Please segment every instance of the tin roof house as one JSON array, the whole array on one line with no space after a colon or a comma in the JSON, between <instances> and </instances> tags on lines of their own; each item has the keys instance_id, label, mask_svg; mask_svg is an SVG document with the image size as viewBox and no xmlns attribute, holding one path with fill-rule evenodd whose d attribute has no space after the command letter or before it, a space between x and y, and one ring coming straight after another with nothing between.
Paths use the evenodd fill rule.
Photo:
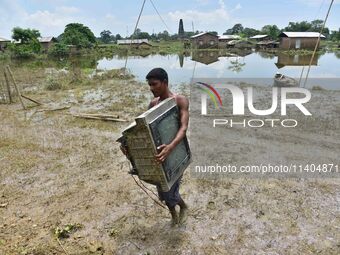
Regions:
<instances>
[{"instance_id":1,"label":"tin roof house","mask_svg":"<svg viewBox=\"0 0 340 255\"><path fill-rule=\"evenodd\" d=\"M202 63L206 65L212 64L213 63L219 61L219 52L214 50L215 51L210 51L202 50L200 51L192 51L192 59L193 61Z\"/></svg>"},{"instance_id":2,"label":"tin roof house","mask_svg":"<svg viewBox=\"0 0 340 255\"><path fill-rule=\"evenodd\" d=\"M153 46L149 43L148 39L127 39L123 40L117 40L117 44L119 45L126 46L130 46L130 45L135 48L150 48Z\"/></svg>"},{"instance_id":3,"label":"tin roof house","mask_svg":"<svg viewBox=\"0 0 340 255\"><path fill-rule=\"evenodd\" d=\"M43 51L46 52L47 52L52 45L58 41L55 37L51 36L47 37L42 37L38 38L38 39Z\"/></svg>"},{"instance_id":4,"label":"tin roof house","mask_svg":"<svg viewBox=\"0 0 340 255\"><path fill-rule=\"evenodd\" d=\"M218 38L219 42L219 46L220 48L224 48L228 47L228 42L235 40L239 40L240 38L240 36L236 35L220 35Z\"/></svg>"},{"instance_id":5,"label":"tin roof house","mask_svg":"<svg viewBox=\"0 0 340 255\"><path fill-rule=\"evenodd\" d=\"M7 44L11 42L9 39L7 39L0 37L0 51L2 51L6 48Z\"/></svg>"},{"instance_id":6,"label":"tin roof house","mask_svg":"<svg viewBox=\"0 0 340 255\"><path fill-rule=\"evenodd\" d=\"M277 63L275 63L278 69L282 68L286 66L307 66L309 65L312 58L312 54L306 55L302 55L296 54L292 55L288 54L285 54L281 52L278 52L277 55ZM310 64L316 66L318 63L318 56L315 56Z\"/></svg>"},{"instance_id":7,"label":"tin roof house","mask_svg":"<svg viewBox=\"0 0 340 255\"><path fill-rule=\"evenodd\" d=\"M320 35L320 39L325 39L325 36L317 32L283 32L279 35L280 41L280 48L283 49L314 49L317 43L318 38Z\"/></svg>"},{"instance_id":8,"label":"tin roof house","mask_svg":"<svg viewBox=\"0 0 340 255\"><path fill-rule=\"evenodd\" d=\"M217 50L219 41L218 38L220 38L216 35L208 32L204 32L190 37L192 48L201 49L216 48Z\"/></svg>"},{"instance_id":9,"label":"tin roof house","mask_svg":"<svg viewBox=\"0 0 340 255\"><path fill-rule=\"evenodd\" d=\"M263 34L264 35L259 34L261 35L256 35L249 38L249 39L259 41L269 40L271 39L269 35Z\"/></svg>"}]
</instances>

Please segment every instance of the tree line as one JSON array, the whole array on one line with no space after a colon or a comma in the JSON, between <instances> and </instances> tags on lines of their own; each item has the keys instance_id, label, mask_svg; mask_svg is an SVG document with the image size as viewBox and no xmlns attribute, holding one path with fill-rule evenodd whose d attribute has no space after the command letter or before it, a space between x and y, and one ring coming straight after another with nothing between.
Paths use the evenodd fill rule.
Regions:
<instances>
[{"instance_id":1,"label":"tree line","mask_svg":"<svg viewBox=\"0 0 340 255\"><path fill-rule=\"evenodd\" d=\"M232 35L236 34L242 37L250 37L259 34L264 34L269 35L272 39L277 39L280 33L284 31L289 32L320 32L324 21L318 19L310 22L306 21L296 22L289 22L288 26L281 29L274 25L266 25L261 28L263 29L258 30L253 28L243 27L242 24L236 24L231 28L226 30L224 34L228 34ZM329 39L340 40L339 35L339 31L330 31L329 28L325 27L322 33L325 37Z\"/></svg>"},{"instance_id":2,"label":"tree line","mask_svg":"<svg viewBox=\"0 0 340 255\"><path fill-rule=\"evenodd\" d=\"M71 45L79 49L82 48L89 48L96 44L97 40L93 32L86 26L82 24L78 23L69 23L65 28L63 33L57 37L58 43L55 43L49 51L50 54L58 56L67 55L69 52L69 46ZM16 41L9 45L9 49L13 52L14 56L19 57L30 57L41 52L41 44L39 43L39 39L41 35L39 31L35 29L24 29L19 27L15 27L12 31L12 38Z\"/></svg>"},{"instance_id":3,"label":"tree line","mask_svg":"<svg viewBox=\"0 0 340 255\"><path fill-rule=\"evenodd\" d=\"M296 22L289 22L288 26L281 29L276 25L264 25L261 29L257 29L246 27L239 23L228 29L222 35L238 35L243 38L248 38L260 34L265 34L270 36L274 40L278 39L279 34L284 31L289 32L320 32L323 24L323 20L316 19L310 22L306 21ZM180 23L180 28L178 34L170 35L165 31L162 33L154 34L150 34L146 32L143 32L139 29L137 29L136 33L127 38L142 39L163 39L167 40L172 39L177 39L180 37L188 38L193 35L194 35L199 33L203 31L188 32L184 32L182 29L181 22ZM331 31L326 26L323 30L323 35L328 39L336 41L340 41L340 27L338 31ZM100 40L106 43L108 42L106 38L100 37ZM219 34L215 31L208 31L211 33L216 35ZM113 37L110 41L114 41ZM180 34L182 32L182 37Z\"/></svg>"},{"instance_id":4,"label":"tree line","mask_svg":"<svg viewBox=\"0 0 340 255\"><path fill-rule=\"evenodd\" d=\"M177 34L170 35L166 30L162 32L149 34L148 32L143 32L140 28L136 29L136 32L124 38L119 34L114 35L111 31L105 30L100 33L100 37L96 38L94 34L89 27L79 23L71 23L66 26L63 33L57 37L58 40L49 51L50 54L59 56L68 54L70 45L78 49L85 48L90 48L101 43L114 43L121 39L147 39L155 41L164 40L176 40L180 38L190 38L190 36L200 33L202 31L189 32L191 31L184 31L183 22L180 21L179 30ZM265 25L260 30L246 27L239 23L226 30L223 34L226 35L238 35L244 38L247 38L259 34L264 34L269 35L272 39L276 40L282 31L299 32L304 32L308 31L313 32L318 32L322 29L323 21L321 20L314 20L310 22L305 21L299 22L289 22L288 26L280 30L276 25ZM12 31L12 37L17 43L10 44L9 48L13 51L14 55L21 57L27 57L41 52L41 46L39 42L40 32L35 29L23 29L19 27L15 27ZM330 31L329 28L325 27L323 33L329 40L340 41L340 29L337 31ZM217 31L209 31L212 33L217 35Z\"/></svg>"}]
</instances>

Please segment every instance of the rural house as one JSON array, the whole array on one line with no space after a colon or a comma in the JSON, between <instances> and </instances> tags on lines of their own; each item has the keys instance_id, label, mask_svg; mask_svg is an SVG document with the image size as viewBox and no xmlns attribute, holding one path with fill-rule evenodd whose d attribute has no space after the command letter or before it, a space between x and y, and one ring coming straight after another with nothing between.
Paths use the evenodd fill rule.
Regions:
<instances>
[{"instance_id":1,"label":"rural house","mask_svg":"<svg viewBox=\"0 0 340 255\"><path fill-rule=\"evenodd\" d=\"M256 48L259 49L263 49L278 48L279 44L280 43L272 40L268 40L266 41L260 41L256 43Z\"/></svg>"},{"instance_id":2,"label":"rural house","mask_svg":"<svg viewBox=\"0 0 340 255\"><path fill-rule=\"evenodd\" d=\"M243 40L232 40L227 43L227 47L229 48L242 49L251 49L253 48L253 44L251 42Z\"/></svg>"},{"instance_id":3,"label":"rural house","mask_svg":"<svg viewBox=\"0 0 340 255\"><path fill-rule=\"evenodd\" d=\"M253 40L258 41L270 40L271 39L269 35L256 35L249 38L249 39Z\"/></svg>"},{"instance_id":4,"label":"rural house","mask_svg":"<svg viewBox=\"0 0 340 255\"><path fill-rule=\"evenodd\" d=\"M207 32L203 33L201 33L190 37L191 41L192 48L218 48L218 36L214 34Z\"/></svg>"},{"instance_id":5,"label":"rural house","mask_svg":"<svg viewBox=\"0 0 340 255\"><path fill-rule=\"evenodd\" d=\"M283 49L314 49L318 39L320 33L316 32L283 32L279 35L280 41L280 48ZM326 37L322 34L319 38L323 39Z\"/></svg>"},{"instance_id":6,"label":"rural house","mask_svg":"<svg viewBox=\"0 0 340 255\"><path fill-rule=\"evenodd\" d=\"M228 42L232 41L233 40L239 40L240 38L240 36L236 35L222 35L218 37L219 44L219 48L226 48L228 46Z\"/></svg>"},{"instance_id":7,"label":"rural house","mask_svg":"<svg viewBox=\"0 0 340 255\"><path fill-rule=\"evenodd\" d=\"M56 42L57 42L57 39L55 37L49 36L51 37L44 37L38 38L38 39L43 51L46 52L47 52L52 45Z\"/></svg>"},{"instance_id":8,"label":"rural house","mask_svg":"<svg viewBox=\"0 0 340 255\"><path fill-rule=\"evenodd\" d=\"M117 40L117 44L120 45L130 46L135 48L148 49L152 47L153 46L149 43L148 39L127 39L125 40Z\"/></svg>"},{"instance_id":9,"label":"rural house","mask_svg":"<svg viewBox=\"0 0 340 255\"><path fill-rule=\"evenodd\" d=\"M2 51L6 48L7 44L11 42L10 40L3 38L0 37L0 51Z\"/></svg>"},{"instance_id":10,"label":"rural house","mask_svg":"<svg viewBox=\"0 0 340 255\"><path fill-rule=\"evenodd\" d=\"M292 55L286 54L279 52L277 54L277 63L274 64L280 69L286 66L308 66L312 57L312 54L308 55L297 55L299 54ZM318 56L314 56L313 60L311 64L312 65L316 66L318 63Z\"/></svg>"},{"instance_id":11,"label":"rural house","mask_svg":"<svg viewBox=\"0 0 340 255\"><path fill-rule=\"evenodd\" d=\"M193 61L202 63L206 65L212 64L213 63L219 61L218 56L219 58L219 54L218 51L192 51L192 59Z\"/></svg>"}]
</instances>

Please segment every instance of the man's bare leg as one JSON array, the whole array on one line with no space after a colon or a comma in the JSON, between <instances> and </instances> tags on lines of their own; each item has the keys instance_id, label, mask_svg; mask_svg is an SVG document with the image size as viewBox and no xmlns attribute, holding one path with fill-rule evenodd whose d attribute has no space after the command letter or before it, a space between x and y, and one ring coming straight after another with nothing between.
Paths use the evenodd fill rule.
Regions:
<instances>
[{"instance_id":1,"label":"man's bare leg","mask_svg":"<svg viewBox=\"0 0 340 255\"><path fill-rule=\"evenodd\" d=\"M179 224L181 224L181 225L186 223L188 215L188 207L185 202L181 199L178 204L180 207L179 220Z\"/></svg>"},{"instance_id":2,"label":"man's bare leg","mask_svg":"<svg viewBox=\"0 0 340 255\"><path fill-rule=\"evenodd\" d=\"M174 226L179 223L178 215L175 209L175 205L174 207L168 207L171 214L172 219L171 221L171 225Z\"/></svg>"}]
</instances>

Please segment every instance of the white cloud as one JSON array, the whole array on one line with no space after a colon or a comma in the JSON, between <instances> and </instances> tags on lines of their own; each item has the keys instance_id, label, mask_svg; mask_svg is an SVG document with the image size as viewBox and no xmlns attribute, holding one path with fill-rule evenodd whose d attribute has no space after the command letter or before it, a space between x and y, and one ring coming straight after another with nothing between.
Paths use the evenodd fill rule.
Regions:
<instances>
[{"instance_id":1,"label":"white cloud","mask_svg":"<svg viewBox=\"0 0 340 255\"><path fill-rule=\"evenodd\" d=\"M177 21L182 18L184 21L188 22L193 21L195 25L198 30L206 29L210 24L211 28L212 28L218 23L227 22L230 18L229 13L223 9L216 9L216 10L208 12L202 12L194 10L180 11L171 12L168 14L170 19L174 22Z\"/></svg>"},{"instance_id":2,"label":"white cloud","mask_svg":"<svg viewBox=\"0 0 340 255\"><path fill-rule=\"evenodd\" d=\"M195 24L215 24L218 22L228 21L230 18L230 16L227 10L225 9L224 2L220 0L220 7L221 8L210 11L202 11L192 10L180 11L178 10L174 12L169 12L168 14L169 18L173 21L177 21L181 18L185 20L195 21Z\"/></svg>"},{"instance_id":3,"label":"white cloud","mask_svg":"<svg viewBox=\"0 0 340 255\"><path fill-rule=\"evenodd\" d=\"M126 23L124 23L119 19L115 16L111 14L106 14L103 18L103 19L99 20L104 24L106 24L102 26L107 27L107 23L108 24L112 27L113 26L122 26Z\"/></svg>"},{"instance_id":4,"label":"white cloud","mask_svg":"<svg viewBox=\"0 0 340 255\"><path fill-rule=\"evenodd\" d=\"M4 0L4 4L5 8L0 8L0 23L6 24L6 27L0 26L0 35L10 38L12 28L18 26L24 28L31 28L39 30L42 36L57 36L62 33L64 29L66 24L73 22L78 22L82 19L79 15L80 11L78 8L71 6L59 6L52 10L39 10L32 12L25 10L22 5L21 6L17 0Z\"/></svg>"},{"instance_id":5,"label":"white cloud","mask_svg":"<svg viewBox=\"0 0 340 255\"><path fill-rule=\"evenodd\" d=\"M62 33L66 25L73 22L79 22L80 17L73 15L79 12L78 8L72 7L61 6L63 7L58 7L53 11L39 10L31 14L26 13L26 15L22 18L25 22L26 26L38 29L41 33L42 36L57 36Z\"/></svg>"},{"instance_id":6,"label":"white cloud","mask_svg":"<svg viewBox=\"0 0 340 255\"><path fill-rule=\"evenodd\" d=\"M208 5L211 1L212 0L194 0L200 5Z\"/></svg>"},{"instance_id":7,"label":"white cloud","mask_svg":"<svg viewBox=\"0 0 340 255\"><path fill-rule=\"evenodd\" d=\"M3 0L2 4L1 2L2 7L0 9L0 24L2 24L0 27L0 36L3 37L10 39L11 37L11 29L17 26L25 26L25 22L22 22L21 17L23 17L27 14L23 7L15 0Z\"/></svg>"},{"instance_id":8,"label":"white cloud","mask_svg":"<svg viewBox=\"0 0 340 255\"><path fill-rule=\"evenodd\" d=\"M231 8L228 10L223 0L218 0L218 8L209 10L198 10L194 9L188 10L178 10L169 12L166 14L160 14L165 22L170 28L170 33L176 33L178 28L178 23L180 19L183 19L184 24L184 28L187 32L192 30L192 21L194 24L194 29L201 31L215 30L216 31L223 32L230 26L233 21L231 15L231 13L238 10L242 8L241 4L237 4L232 10ZM153 14L155 15L143 15L138 26L142 31L152 32L152 30L159 31L168 30L162 22L158 16L159 15ZM202 1L197 0L198 3ZM202 2L208 2L207 0Z\"/></svg>"},{"instance_id":9,"label":"white cloud","mask_svg":"<svg viewBox=\"0 0 340 255\"><path fill-rule=\"evenodd\" d=\"M223 0L220 0L218 1L221 9L225 9L225 4Z\"/></svg>"},{"instance_id":10,"label":"white cloud","mask_svg":"<svg viewBox=\"0 0 340 255\"><path fill-rule=\"evenodd\" d=\"M79 13L80 11L77 7L67 6L62 6L60 7L56 7L56 12L66 14L72 14Z\"/></svg>"},{"instance_id":11,"label":"white cloud","mask_svg":"<svg viewBox=\"0 0 340 255\"><path fill-rule=\"evenodd\" d=\"M103 29L113 29L114 26L122 26L123 23L114 16L110 14L98 17L84 16L84 13L79 8L72 6L60 5L50 10L43 9L32 11L25 10L18 2L17 0L3 0L6 8L0 8L0 24L6 24L6 26L0 26L0 37L10 38L12 28L18 26L24 28L31 28L39 30L42 36L59 36L64 30L66 25L74 22L83 24L89 27L97 36Z\"/></svg>"},{"instance_id":12,"label":"white cloud","mask_svg":"<svg viewBox=\"0 0 340 255\"><path fill-rule=\"evenodd\" d=\"M195 26L195 30L202 30L200 31L209 30L214 30L225 31L226 27L231 23L232 18L230 14L232 10L228 10L227 9L224 0L218 0L219 8L212 10L200 11L196 10L176 11L168 13L169 19L173 22L178 21L181 17L184 21L189 22L193 21ZM242 8L238 4L233 10L236 10Z\"/></svg>"},{"instance_id":13,"label":"white cloud","mask_svg":"<svg viewBox=\"0 0 340 255\"><path fill-rule=\"evenodd\" d=\"M236 11L242 8L241 4L239 3L230 11L232 12Z\"/></svg>"}]
</instances>

